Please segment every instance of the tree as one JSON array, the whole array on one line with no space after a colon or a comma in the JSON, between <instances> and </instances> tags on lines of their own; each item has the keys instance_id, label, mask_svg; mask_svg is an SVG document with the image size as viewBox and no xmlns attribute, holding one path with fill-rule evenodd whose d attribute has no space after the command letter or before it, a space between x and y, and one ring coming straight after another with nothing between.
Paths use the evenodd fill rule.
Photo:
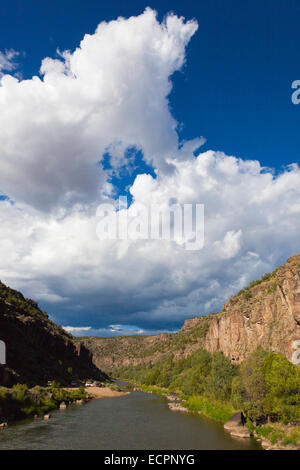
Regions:
<instances>
[{"instance_id":1,"label":"tree","mask_svg":"<svg viewBox=\"0 0 300 470\"><path fill-rule=\"evenodd\" d=\"M257 350L250 354L246 360L241 364L240 369L242 383L237 381L234 385L234 399L240 402L241 407L245 414L252 420L256 421L265 416L264 406L264 402L266 394L265 371L265 359L267 354L260 346Z\"/></svg>"},{"instance_id":2,"label":"tree","mask_svg":"<svg viewBox=\"0 0 300 470\"><path fill-rule=\"evenodd\" d=\"M264 402L264 406L265 412L273 418L282 421L286 423L299 420L300 418L300 369L291 363L283 356L279 354L271 353L265 358L265 375L266 389L267 391Z\"/></svg>"},{"instance_id":3,"label":"tree","mask_svg":"<svg viewBox=\"0 0 300 470\"><path fill-rule=\"evenodd\" d=\"M207 392L213 397L218 400L229 400L231 395L231 385L233 378L236 374L236 368L225 355L221 352L217 352L212 355L211 370L210 374L207 380Z\"/></svg>"}]
</instances>

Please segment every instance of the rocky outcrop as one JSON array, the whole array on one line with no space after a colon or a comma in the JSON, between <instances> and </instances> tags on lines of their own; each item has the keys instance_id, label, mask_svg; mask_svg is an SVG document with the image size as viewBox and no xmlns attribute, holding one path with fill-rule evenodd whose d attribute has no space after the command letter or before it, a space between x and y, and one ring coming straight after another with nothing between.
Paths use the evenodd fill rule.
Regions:
<instances>
[{"instance_id":1,"label":"rocky outcrop","mask_svg":"<svg viewBox=\"0 0 300 470\"><path fill-rule=\"evenodd\" d=\"M156 362L172 354L175 359L192 354L196 350L204 347L205 336L214 315L208 315L204 317L197 317L187 320L182 328L179 332L172 334L165 333L151 336L133 336L106 338L89 337L80 339L88 349L92 352L95 365L110 374L116 369L122 366L137 365L143 363Z\"/></svg>"},{"instance_id":2,"label":"rocky outcrop","mask_svg":"<svg viewBox=\"0 0 300 470\"><path fill-rule=\"evenodd\" d=\"M47 314L38 308L37 303L29 299L25 299L21 294L0 283L0 339L6 343L6 365L0 365L0 385L10 386L16 383L27 383L28 385L45 384L50 380L57 380L63 384L69 381L74 377L83 378L93 378L101 380L108 378L93 364L92 354L82 343L74 341L72 336L61 327L50 321Z\"/></svg>"},{"instance_id":3,"label":"rocky outcrop","mask_svg":"<svg viewBox=\"0 0 300 470\"><path fill-rule=\"evenodd\" d=\"M197 350L204 348L210 352L221 351L234 362L239 363L251 352L261 345L265 350L282 353L291 361L293 353L293 343L300 339L300 254L290 257L286 264L277 269L274 273L266 275L259 281L252 282L249 287L243 290L236 296L225 303L220 313L187 319L180 331L174 334L164 334L152 336L142 336L107 338L84 338L83 342L89 350L93 351L93 358L95 365L110 373L122 366L134 365L161 360L171 354L176 359L190 355Z\"/></svg>"},{"instance_id":4,"label":"rocky outcrop","mask_svg":"<svg viewBox=\"0 0 300 470\"><path fill-rule=\"evenodd\" d=\"M224 429L230 433L232 437L243 439L248 438L250 438L250 433L248 429L244 426L244 422L243 417L241 412L238 412L229 420L224 424Z\"/></svg>"},{"instance_id":5,"label":"rocky outcrop","mask_svg":"<svg viewBox=\"0 0 300 470\"><path fill-rule=\"evenodd\" d=\"M275 273L268 279L248 289L224 304L222 312L213 319L205 339L205 347L209 352L221 351L233 361L240 362L252 351L260 346L267 350L283 354L290 360L292 359L294 342L300 339L300 255L291 257L285 265L277 269Z\"/></svg>"}]
</instances>

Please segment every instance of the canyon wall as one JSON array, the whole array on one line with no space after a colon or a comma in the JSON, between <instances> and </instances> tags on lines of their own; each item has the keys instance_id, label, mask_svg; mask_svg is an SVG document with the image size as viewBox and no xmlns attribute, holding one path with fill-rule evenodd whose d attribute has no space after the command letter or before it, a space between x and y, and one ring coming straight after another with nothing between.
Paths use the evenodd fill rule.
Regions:
<instances>
[{"instance_id":1,"label":"canyon wall","mask_svg":"<svg viewBox=\"0 0 300 470\"><path fill-rule=\"evenodd\" d=\"M25 299L22 294L9 288L0 282L0 339L6 343L6 365L0 365L0 385L10 386L16 383L26 383L30 385L45 384L50 380L56 380L65 385L74 378L94 378L102 381L106 376L93 364L92 353L80 342L74 341L72 336L66 332L63 328L49 320L46 312L40 310L37 303L30 299Z\"/></svg>"},{"instance_id":2,"label":"canyon wall","mask_svg":"<svg viewBox=\"0 0 300 470\"><path fill-rule=\"evenodd\" d=\"M291 360L294 352L293 344L300 339L300 254L290 257L286 264L280 267L273 273L265 275L261 280L253 282L234 297L225 303L221 312L200 317L196 317L186 320L180 331L176 333L151 336L142 336L107 338L84 338L83 341L87 348L92 351L95 365L108 372L112 372L120 366L136 365L145 362L156 362L172 354L175 359L188 356L197 350L204 348L210 352L221 351L234 362L238 363L244 360L247 355L259 346L267 350L281 353Z\"/></svg>"},{"instance_id":3,"label":"canyon wall","mask_svg":"<svg viewBox=\"0 0 300 470\"><path fill-rule=\"evenodd\" d=\"M290 257L286 264L276 270L270 278L246 290L239 295L224 304L222 312L214 317L205 340L205 348L211 352L220 350L234 361L241 362L252 351L261 346L267 350L281 353L291 360L294 352L293 347L294 342L300 339L300 255Z\"/></svg>"}]
</instances>

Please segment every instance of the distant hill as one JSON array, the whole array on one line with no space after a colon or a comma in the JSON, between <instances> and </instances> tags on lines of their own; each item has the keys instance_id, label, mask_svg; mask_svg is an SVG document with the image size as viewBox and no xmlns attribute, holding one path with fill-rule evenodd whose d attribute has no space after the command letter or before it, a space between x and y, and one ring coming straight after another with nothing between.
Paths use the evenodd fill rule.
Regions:
<instances>
[{"instance_id":1,"label":"distant hill","mask_svg":"<svg viewBox=\"0 0 300 470\"><path fill-rule=\"evenodd\" d=\"M15 383L26 383L30 385L43 384L50 380L56 380L64 384L68 383L73 378L94 378L102 381L108 377L93 364L91 352L79 341L74 341L73 337L61 327L50 321L47 314L39 308L37 303L30 299L26 299L23 295L0 282L0 340L5 342L7 355L6 366L0 364L0 385L11 385Z\"/></svg>"},{"instance_id":2,"label":"distant hill","mask_svg":"<svg viewBox=\"0 0 300 470\"><path fill-rule=\"evenodd\" d=\"M238 363L243 361L250 352L261 346L266 350L281 353L291 360L293 352L293 342L300 339L300 254L290 257L286 264L278 268L272 273L268 273L259 280L253 282L234 297L225 303L221 312L187 320L179 332L172 334L163 334L151 336L133 336L109 338L82 338L83 343L92 352L95 365L109 373L122 366L135 365L150 362L154 363L172 354L175 359L188 356L200 349L205 349L210 352L221 351L234 362Z\"/></svg>"}]
</instances>

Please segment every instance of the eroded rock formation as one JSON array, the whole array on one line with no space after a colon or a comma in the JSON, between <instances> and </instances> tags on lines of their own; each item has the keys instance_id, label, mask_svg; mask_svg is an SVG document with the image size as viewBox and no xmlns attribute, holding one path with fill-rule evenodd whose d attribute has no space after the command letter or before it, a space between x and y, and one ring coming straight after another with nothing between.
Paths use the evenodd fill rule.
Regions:
<instances>
[{"instance_id":1,"label":"eroded rock formation","mask_svg":"<svg viewBox=\"0 0 300 470\"><path fill-rule=\"evenodd\" d=\"M286 264L278 268L274 273L266 275L259 281L251 283L249 287L243 290L236 296L225 303L221 312L201 317L197 317L186 320L180 331L174 334L166 334L151 336L140 336L116 338L87 338L83 340L88 349L92 351L94 360L96 365L106 371L111 371L123 365L135 365L145 362L155 362L166 357L171 353L175 359L188 356L198 349L206 348L209 352L221 351L234 362L241 362L252 351L261 345L265 350L282 353L291 361L294 352L293 345L300 337L300 254L290 257Z\"/></svg>"}]
</instances>

